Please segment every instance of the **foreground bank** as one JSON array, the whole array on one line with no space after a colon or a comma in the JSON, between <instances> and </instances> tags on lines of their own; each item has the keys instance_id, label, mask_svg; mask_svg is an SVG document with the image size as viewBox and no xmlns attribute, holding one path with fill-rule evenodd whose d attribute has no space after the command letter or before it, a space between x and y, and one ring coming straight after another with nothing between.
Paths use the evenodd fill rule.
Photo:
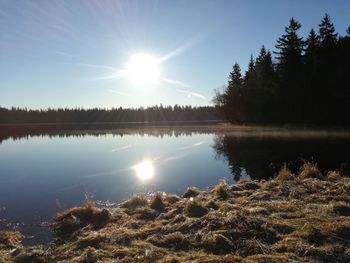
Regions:
<instances>
[{"instance_id":1,"label":"foreground bank","mask_svg":"<svg viewBox=\"0 0 350 263\"><path fill-rule=\"evenodd\" d=\"M292 175L288 169L283 168L274 180L258 181L243 180L232 186L220 181L212 190L202 191L191 188L187 190L181 198L174 195L156 194L149 199L141 195L136 195L122 203L117 208L109 209L96 208L89 200L83 206L70 209L55 217L54 229L57 237L56 241L50 248L24 247L20 244L21 234L11 232L0 232L0 261L9 262L175 262L350 262L350 178L341 176L336 172L321 174L313 164L305 163L298 175Z\"/></svg>"}]
</instances>

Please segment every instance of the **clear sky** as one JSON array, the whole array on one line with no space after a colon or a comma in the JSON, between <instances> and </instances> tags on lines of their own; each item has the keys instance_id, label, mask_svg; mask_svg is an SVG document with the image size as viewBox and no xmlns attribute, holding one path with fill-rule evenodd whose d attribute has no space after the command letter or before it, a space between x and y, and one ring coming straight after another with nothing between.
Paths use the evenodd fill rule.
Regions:
<instances>
[{"instance_id":1,"label":"clear sky","mask_svg":"<svg viewBox=\"0 0 350 263\"><path fill-rule=\"evenodd\" d=\"M136 107L160 104L167 105L210 105L214 89L224 86L233 64L237 61L245 71L250 54L257 54L262 44L273 50L276 40L283 32L285 27L292 16L302 23L300 34L305 36L312 27L316 29L325 12L329 13L337 30L341 35L345 35L345 30L350 24L350 1L346 0L289 0L252 1L218 0L186 0L132 1L94 0L56 1L38 0L26 1L0 0L0 106L7 107L15 106L33 108L62 107ZM150 83L139 83L122 73L130 66L130 58L139 52L156 59L159 72L157 80ZM141 65L141 69L150 75L147 62L145 67Z\"/></svg>"}]
</instances>

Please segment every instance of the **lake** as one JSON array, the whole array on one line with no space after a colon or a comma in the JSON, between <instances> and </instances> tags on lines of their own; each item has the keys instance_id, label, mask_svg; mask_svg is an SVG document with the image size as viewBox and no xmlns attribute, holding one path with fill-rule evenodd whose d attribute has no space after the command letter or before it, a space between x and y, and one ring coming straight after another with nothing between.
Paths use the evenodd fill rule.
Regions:
<instances>
[{"instance_id":1,"label":"lake","mask_svg":"<svg viewBox=\"0 0 350 263\"><path fill-rule=\"evenodd\" d=\"M350 147L350 135L347 131L297 130L274 128L259 128L249 127L224 128L214 125L207 127L162 127L109 130L73 130L41 132L39 131L2 136L0 140L0 229L18 229L26 235L25 244L46 243L51 237L47 227L53 216L58 212L83 203L86 195L90 197L100 206L113 206L116 202L121 201L134 193L142 192L148 194L157 191L181 195L190 185L203 189L211 187L220 179L232 183L246 176L256 179L268 179L286 162L292 170L296 171L301 163L306 160L317 162L322 171L339 169L344 173L349 173Z\"/></svg>"}]
</instances>

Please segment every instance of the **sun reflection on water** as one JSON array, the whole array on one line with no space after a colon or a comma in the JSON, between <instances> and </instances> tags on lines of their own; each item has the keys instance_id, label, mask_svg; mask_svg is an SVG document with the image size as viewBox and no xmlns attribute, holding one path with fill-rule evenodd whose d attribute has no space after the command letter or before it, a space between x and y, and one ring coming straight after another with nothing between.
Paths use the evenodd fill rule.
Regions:
<instances>
[{"instance_id":1,"label":"sun reflection on water","mask_svg":"<svg viewBox=\"0 0 350 263\"><path fill-rule=\"evenodd\" d=\"M133 167L136 173L136 176L142 181L146 181L154 177L154 167L152 161L148 160L144 160Z\"/></svg>"}]
</instances>

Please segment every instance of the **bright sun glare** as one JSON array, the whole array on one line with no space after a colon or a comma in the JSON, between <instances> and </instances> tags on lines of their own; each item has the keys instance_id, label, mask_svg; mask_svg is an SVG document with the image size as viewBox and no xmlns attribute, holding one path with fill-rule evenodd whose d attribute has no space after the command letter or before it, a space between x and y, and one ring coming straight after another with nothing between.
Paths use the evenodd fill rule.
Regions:
<instances>
[{"instance_id":1,"label":"bright sun glare","mask_svg":"<svg viewBox=\"0 0 350 263\"><path fill-rule=\"evenodd\" d=\"M136 173L136 175L140 180L145 181L153 177L154 173L154 167L151 161L150 160L147 160L143 161L133 167Z\"/></svg>"},{"instance_id":2,"label":"bright sun glare","mask_svg":"<svg viewBox=\"0 0 350 263\"><path fill-rule=\"evenodd\" d=\"M159 65L158 61L152 56L148 54L144 53L139 53L132 56L129 61L126 68L126 75L129 79L131 81L137 84L145 85L154 83L158 82L160 74Z\"/></svg>"}]
</instances>

